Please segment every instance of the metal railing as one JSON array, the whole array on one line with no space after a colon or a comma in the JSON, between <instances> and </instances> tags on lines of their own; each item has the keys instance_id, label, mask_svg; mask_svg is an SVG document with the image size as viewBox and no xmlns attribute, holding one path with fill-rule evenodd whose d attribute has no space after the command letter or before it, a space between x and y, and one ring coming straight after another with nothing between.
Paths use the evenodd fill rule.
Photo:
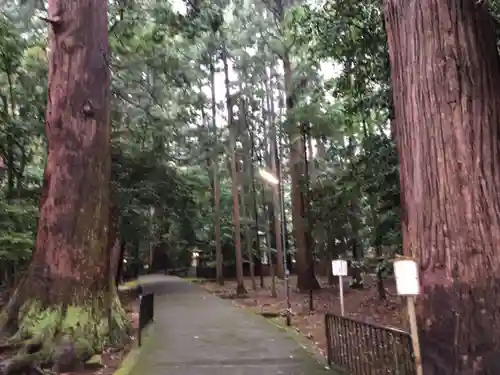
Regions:
<instances>
[{"instance_id":1,"label":"metal railing","mask_svg":"<svg viewBox=\"0 0 500 375\"><path fill-rule=\"evenodd\" d=\"M332 314L325 314L325 321L328 363L330 367L335 366L351 375L416 375L411 337L409 333L398 329L365 322L355 319Z\"/></svg>"},{"instance_id":2,"label":"metal railing","mask_svg":"<svg viewBox=\"0 0 500 375\"><path fill-rule=\"evenodd\" d=\"M144 293L142 286L139 286L139 298L140 302L139 315L138 340L138 346L141 346L142 342L142 333L145 328L153 321L154 317L154 294L150 292L151 293Z\"/></svg>"}]
</instances>

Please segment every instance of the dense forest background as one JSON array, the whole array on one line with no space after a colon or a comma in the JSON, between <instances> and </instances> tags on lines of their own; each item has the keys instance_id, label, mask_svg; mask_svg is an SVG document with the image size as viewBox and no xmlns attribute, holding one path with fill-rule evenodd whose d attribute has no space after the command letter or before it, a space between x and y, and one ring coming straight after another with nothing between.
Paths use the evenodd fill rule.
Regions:
<instances>
[{"instance_id":1,"label":"dense forest background","mask_svg":"<svg viewBox=\"0 0 500 375\"><path fill-rule=\"evenodd\" d=\"M384 34L377 4L344 3L342 12L314 6L283 4L284 10L272 4L243 2L223 4L205 3L196 14L182 3L140 2L110 5L112 96L113 195L119 219L121 243L131 264L148 259L151 247L162 246L177 266L189 264L194 246L212 261L219 246L225 262L234 263L233 195L238 192L243 258L249 261L249 248L256 259L255 230L271 231L270 252L282 254L282 243L277 244L273 217L280 214L271 186L258 178L259 167L282 173L287 247L298 263L295 270L307 269L308 257L301 257L299 247L306 234L313 238L307 249L318 260L347 254L362 265L365 253L389 257L401 250L397 161L390 135L387 61ZM2 12L2 141L1 152L5 165L2 188L1 253L3 279L11 284L29 259L34 243L38 200L45 161L43 127L47 89L46 22L37 17L42 13L26 5ZM292 201L294 187L308 198L307 220L294 221ZM237 177L231 179L231 157L236 159ZM330 32L339 35L335 43L326 42ZM291 176L293 168L300 168L298 177ZM285 77L291 94L287 101ZM302 233L292 237L293 228Z\"/></svg>"}]
</instances>

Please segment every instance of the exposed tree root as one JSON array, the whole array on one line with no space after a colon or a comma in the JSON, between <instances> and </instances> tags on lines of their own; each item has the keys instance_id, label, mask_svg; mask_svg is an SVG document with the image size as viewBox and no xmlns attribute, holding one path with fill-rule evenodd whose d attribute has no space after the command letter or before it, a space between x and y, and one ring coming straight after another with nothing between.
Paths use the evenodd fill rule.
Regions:
<instances>
[{"instance_id":1,"label":"exposed tree root","mask_svg":"<svg viewBox=\"0 0 500 375\"><path fill-rule=\"evenodd\" d=\"M0 364L0 370L2 374L7 375L15 375L19 374L28 375L45 375L50 373L41 369L38 365L39 356L36 354L27 354L23 355L17 355L5 361Z\"/></svg>"},{"instance_id":2,"label":"exposed tree root","mask_svg":"<svg viewBox=\"0 0 500 375\"><path fill-rule=\"evenodd\" d=\"M13 354L9 357L0 362L0 375L46 375L56 373L67 372L81 369L92 356L101 352L108 345L116 346L125 343L129 336L130 325L116 295L111 310L103 310L102 305L102 299L98 298L87 306L57 306L45 309L39 301L27 301L18 312L17 329L15 334L0 344L0 350Z\"/></svg>"},{"instance_id":3,"label":"exposed tree root","mask_svg":"<svg viewBox=\"0 0 500 375\"><path fill-rule=\"evenodd\" d=\"M24 342L9 342L7 339L7 341L0 343L0 354L10 351L22 348L24 344L22 343Z\"/></svg>"}]
</instances>

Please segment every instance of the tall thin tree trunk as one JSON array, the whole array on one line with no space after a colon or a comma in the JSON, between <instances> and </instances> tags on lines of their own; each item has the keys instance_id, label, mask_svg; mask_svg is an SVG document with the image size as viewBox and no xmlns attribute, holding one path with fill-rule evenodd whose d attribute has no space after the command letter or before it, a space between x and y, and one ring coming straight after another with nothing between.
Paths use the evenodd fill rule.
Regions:
<instances>
[{"instance_id":1,"label":"tall thin tree trunk","mask_svg":"<svg viewBox=\"0 0 500 375\"><path fill-rule=\"evenodd\" d=\"M299 126L296 126L289 130L290 148L291 182L292 208L292 215L293 231L297 248L296 259L297 289L304 291L308 291L319 287L317 280L310 272L308 259L307 236L305 219L304 190L304 163L303 158L305 146ZM287 54L283 59L284 72L285 76L285 86L287 115L288 117L295 106L296 97L295 87L293 86L291 61Z\"/></svg>"},{"instance_id":2,"label":"tall thin tree trunk","mask_svg":"<svg viewBox=\"0 0 500 375\"><path fill-rule=\"evenodd\" d=\"M115 284L117 274L120 266L121 256L121 250L120 235L119 226L120 214L119 207L111 200L111 204L109 216L108 235L108 243L107 243L109 254L110 252L109 266L110 268L108 273L110 279L110 283Z\"/></svg>"},{"instance_id":3,"label":"tall thin tree trunk","mask_svg":"<svg viewBox=\"0 0 500 375\"><path fill-rule=\"evenodd\" d=\"M279 190L279 186L272 186L273 216L276 251L276 263L277 267L276 274L279 278L284 278L284 255L282 242L281 219L281 215ZM273 76L273 71L271 68L271 76L268 82L267 89L267 106L269 114L268 121L270 140L270 152L269 152L271 168L274 176L278 177L277 156L277 142L274 106L274 100L272 80Z\"/></svg>"},{"instance_id":4,"label":"tall thin tree trunk","mask_svg":"<svg viewBox=\"0 0 500 375\"><path fill-rule=\"evenodd\" d=\"M249 181L248 179L252 177L251 168L253 167L250 156L251 152L251 145L249 131L249 125L247 119L247 110L245 100L242 94L243 92L243 77L239 77L239 88L240 92L239 103L239 116L240 130L243 134L242 138L243 150L242 163L243 169L239 175L243 176L241 187L241 198L242 216L247 219L247 212L251 213L251 205L246 198L251 198L251 191ZM251 233L250 222L245 223L245 236L249 265L252 289L256 291L255 271L254 264L253 241Z\"/></svg>"},{"instance_id":5,"label":"tall thin tree trunk","mask_svg":"<svg viewBox=\"0 0 500 375\"><path fill-rule=\"evenodd\" d=\"M379 224L380 226L378 209L379 205L378 201L378 197L374 197L371 202L370 207L371 205L372 225L375 230L375 236L373 244L375 248L377 259L377 270L376 274L377 278L377 289L380 300L384 300L388 297L385 289L383 273L383 269L380 265L385 261L383 257L382 245L378 238L379 236Z\"/></svg>"},{"instance_id":6,"label":"tall thin tree trunk","mask_svg":"<svg viewBox=\"0 0 500 375\"><path fill-rule=\"evenodd\" d=\"M313 147L311 129L310 130L311 126L309 123L308 131L309 130L306 134L307 143L308 167L309 183L311 186L311 180L313 183L313 187L315 181L317 172L316 171L316 161L317 155L313 155Z\"/></svg>"},{"instance_id":7,"label":"tall thin tree trunk","mask_svg":"<svg viewBox=\"0 0 500 375\"><path fill-rule=\"evenodd\" d=\"M247 254L249 261L250 274L252 287L253 291L257 289L254 271L254 266L253 257L254 257L252 244L253 240L251 232L249 224L251 223L247 222L244 229ZM246 190L243 185L240 192L241 200L241 207L242 217L247 219L247 211L246 198L247 188Z\"/></svg>"},{"instance_id":8,"label":"tall thin tree trunk","mask_svg":"<svg viewBox=\"0 0 500 375\"><path fill-rule=\"evenodd\" d=\"M286 208L285 204L284 183L286 181L286 177L283 171L283 161L285 157L285 141L282 136L283 132L277 132L277 144L278 146L276 162L277 166L278 180L280 181L279 190L280 205L282 209L281 215L282 225L282 245L286 260L286 264L288 271L292 272L292 258L291 253L286 249L290 249L287 225ZM285 110L281 92L280 91L279 108L279 121L281 122L285 120L285 115L284 117Z\"/></svg>"},{"instance_id":9,"label":"tall thin tree trunk","mask_svg":"<svg viewBox=\"0 0 500 375\"><path fill-rule=\"evenodd\" d=\"M414 257L419 263L421 272L422 298L418 299L417 310L425 375L492 375L500 373L500 280L498 274L500 267L500 197L500 151L499 147L500 101L500 65L495 34L496 26L489 12L487 3L470 0L445 1L437 0L385 0L385 18L389 44L398 152L400 158L403 246L406 255Z\"/></svg>"},{"instance_id":10,"label":"tall thin tree trunk","mask_svg":"<svg viewBox=\"0 0 500 375\"><path fill-rule=\"evenodd\" d=\"M115 275L115 285L117 286L122 282L124 266L123 267L125 257L126 245L125 241L120 240L120 253L118 265L116 274Z\"/></svg>"},{"instance_id":11,"label":"tall thin tree trunk","mask_svg":"<svg viewBox=\"0 0 500 375\"><path fill-rule=\"evenodd\" d=\"M273 255L271 251L271 234L272 220L270 211L266 201L265 194L262 194L263 206L265 211L266 227L265 232L266 230L266 241L268 260L268 264L270 272L271 280L271 295L273 298L277 297L276 286L276 278L275 265L273 261Z\"/></svg>"},{"instance_id":12,"label":"tall thin tree trunk","mask_svg":"<svg viewBox=\"0 0 500 375\"><path fill-rule=\"evenodd\" d=\"M231 155L231 162L230 164L232 184L233 202L234 235L235 241L236 274L237 284L236 294L241 295L246 294L243 271L243 261L241 245L241 232L239 214L239 194L238 190L239 182L239 175L237 167L236 146L236 133L233 109L233 103L231 99L230 88L229 74L228 57L227 52L224 48L223 55L223 60L226 91L226 103L228 116L229 138L229 143Z\"/></svg>"},{"instance_id":13,"label":"tall thin tree trunk","mask_svg":"<svg viewBox=\"0 0 500 375\"><path fill-rule=\"evenodd\" d=\"M231 170L232 182L233 204L234 235L235 241L236 280L237 284L236 294L241 295L246 294L246 291L244 283L242 250L241 245L241 234L239 214L239 196L238 191L239 181L236 160L236 143L234 134L231 134L230 146L231 152Z\"/></svg>"},{"instance_id":14,"label":"tall thin tree trunk","mask_svg":"<svg viewBox=\"0 0 500 375\"><path fill-rule=\"evenodd\" d=\"M250 122L249 127L249 132L251 147L251 153L250 174L252 187L253 197L255 228L256 250L258 258L260 285L261 289L265 287L264 283L264 279L262 261L262 255L260 242L259 223L258 195L257 187L255 181L255 165L254 167L256 153L255 150L255 130L253 127L253 122Z\"/></svg>"},{"instance_id":15,"label":"tall thin tree trunk","mask_svg":"<svg viewBox=\"0 0 500 375\"><path fill-rule=\"evenodd\" d=\"M333 284L334 286L334 277L332 271L332 261L333 259L332 254L327 247L327 252L326 256L328 267L327 265L327 269L328 275L327 274L328 280L328 285L332 286Z\"/></svg>"},{"instance_id":16,"label":"tall thin tree trunk","mask_svg":"<svg viewBox=\"0 0 500 375\"><path fill-rule=\"evenodd\" d=\"M218 133L216 121L216 112L217 108L215 88L215 68L214 63L212 60L210 64L211 93L212 105L211 104L212 114L212 118L213 138L215 146L214 149L214 153L212 161L213 171L213 195L214 217L214 230L216 253L216 280L219 285L224 285L223 266L223 258L221 238L221 221L220 198L219 164L218 157L219 156L218 149Z\"/></svg>"},{"instance_id":17,"label":"tall thin tree trunk","mask_svg":"<svg viewBox=\"0 0 500 375\"><path fill-rule=\"evenodd\" d=\"M350 213L349 214L349 221L351 229L351 239L350 243L353 259L356 263L352 270L352 280L349 286L354 289L361 289L364 287L364 283L361 266L363 258L363 250L362 243L360 239L361 222L360 218L361 214L361 209L360 205L361 193L358 186L351 194L349 202ZM354 137L350 136L348 143L348 159L352 161L355 159L355 144ZM355 166L352 166L352 178L354 179L356 175Z\"/></svg>"}]
</instances>

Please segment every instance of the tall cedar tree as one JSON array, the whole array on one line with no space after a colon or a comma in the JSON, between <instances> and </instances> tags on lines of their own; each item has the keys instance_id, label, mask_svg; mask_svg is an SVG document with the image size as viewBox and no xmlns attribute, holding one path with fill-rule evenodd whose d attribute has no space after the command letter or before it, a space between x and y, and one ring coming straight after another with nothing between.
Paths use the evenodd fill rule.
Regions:
<instances>
[{"instance_id":1,"label":"tall cedar tree","mask_svg":"<svg viewBox=\"0 0 500 375\"><path fill-rule=\"evenodd\" d=\"M500 109L500 65L496 47L495 26L485 3L474 0L385 0L385 18L388 37L394 94L396 135L401 166L403 240L405 252L420 261L422 293L417 305L423 355L424 374L429 375L492 375L500 373L500 282L498 274L500 267L500 194L500 154L499 143Z\"/></svg>"},{"instance_id":2,"label":"tall cedar tree","mask_svg":"<svg viewBox=\"0 0 500 375\"><path fill-rule=\"evenodd\" d=\"M48 147L48 156L45 171L35 249L30 266L0 318L1 331L5 334L15 334L9 342L20 345L22 339L31 339L29 352L39 350L34 354L18 354L8 365L8 373L21 372L23 367L35 366L36 362L57 363L58 344L74 348L75 359L64 364L70 367L101 350L110 339L124 339L125 316L110 280L110 250L112 246L107 246L110 202L110 144L109 95L110 77L108 62L107 2L102 0L80 0L68 1L48 0L49 43L49 83L45 130Z\"/></svg>"}]
</instances>

